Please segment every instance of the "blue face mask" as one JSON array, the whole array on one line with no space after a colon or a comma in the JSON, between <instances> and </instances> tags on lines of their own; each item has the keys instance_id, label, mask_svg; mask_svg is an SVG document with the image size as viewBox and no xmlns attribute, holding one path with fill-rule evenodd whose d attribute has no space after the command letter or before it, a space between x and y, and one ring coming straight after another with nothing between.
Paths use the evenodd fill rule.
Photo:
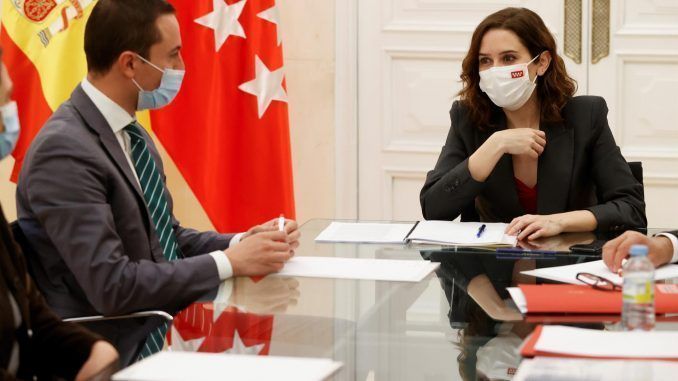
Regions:
<instances>
[{"instance_id":1,"label":"blue face mask","mask_svg":"<svg viewBox=\"0 0 678 381\"><path fill-rule=\"evenodd\" d=\"M4 158L11 154L15 147L19 137L20 128L17 105L15 101L11 101L0 108L0 112L2 115L2 119L4 126L4 132L0 133L0 159Z\"/></svg>"},{"instance_id":2,"label":"blue face mask","mask_svg":"<svg viewBox=\"0 0 678 381\"><path fill-rule=\"evenodd\" d=\"M163 107L171 103L178 93L180 89L185 74L185 70L166 69L161 69L149 61L139 55L136 56L157 70L163 73L160 85L157 89L150 91L143 90L139 84L133 78L132 80L139 90L137 110L158 109Z\"/></svg>"}]
</instances>

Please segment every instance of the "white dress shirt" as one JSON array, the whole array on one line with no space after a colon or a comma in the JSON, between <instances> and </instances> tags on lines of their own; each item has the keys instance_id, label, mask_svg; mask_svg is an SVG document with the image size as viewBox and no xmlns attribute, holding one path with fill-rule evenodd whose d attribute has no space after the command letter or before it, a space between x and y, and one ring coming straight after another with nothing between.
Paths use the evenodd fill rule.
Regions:
<instances>
[{"instance_id":1,"label":"white dress shirt","mask_svg":"<svg viewBox=\"0 0 678 381\"><path fill-rule=\"evenodd\" d=\"M671 242L673 250L673 253L672 258L670 262L673 263L678 261L678 237L668 233L660 233L656 235L658 236L662 236L668 238Z\"/></svg>"},{"instance_id":2,"label":"white dress shirt","mask_svg":"<svg viewBox=\"0 0 678 381\"><path fill-rule=\"evenodd\" d=\"M138 183L139 181L138 176L134 167L131 155L131 148L130 137L123 129L136 120L119 105L112 100L93 85L85 78L81 83L81 87L86 94L92 101L109 125L116 137L124 153L128 163ZM215 261L220 279L224 280L233 276L233 271L232 266L227 256L221 251L215 251L209 254ZM238 233L230 240L229 247L238 243L244 233Z\"/></svg>"}]
</instances>

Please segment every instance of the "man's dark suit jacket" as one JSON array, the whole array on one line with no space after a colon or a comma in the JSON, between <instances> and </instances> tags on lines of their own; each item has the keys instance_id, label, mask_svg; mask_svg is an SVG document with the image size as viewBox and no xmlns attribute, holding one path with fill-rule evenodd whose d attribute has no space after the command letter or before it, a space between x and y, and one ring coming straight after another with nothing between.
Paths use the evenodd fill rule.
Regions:
<instances>
[{"instance_id":1,"label":"man's dark suit jacket","mask_svg":"<svg viewBox=\"0 0 678 381\"><path fill-rule=\"evenodd\" d=\"M67 379L73 379L89 356L92 346L100 338L81 327L70 323L63 323L49 308L28 275L25 262L20 249L14 242L1 208L0 209L0 339L0 380L31 379L36 375L41 379L51 379L51 375ZM19 369L17 375L10 375L7 371L14 341L18 342L20 350ZM10 293L20 309L22 324L16 331L12 307L9 298Z\"/></svg>"},{"instance_id":2,"label":"man's dark suit jacket","mask_svg":"<svg viewBox=\"0 0 678 381\"><path fill-rule=\"evenodd\" d=\"M634 178L628 165L616 145L607 121L607 107L603 98L591 96L579 96L571 99L562 111L563 123L542 123L539 128L547 133L545 150L538 160L537 191L537 213L543 215L578 210L590 210L596 218L599 230L618 229L647 226L642 185ZM468 167L468 159L496 130L482 131L472 124L466 108L459 102L455 102L450 112L452 125L445 145L433 170L429 172L420 195L423 216L427 219L453 220L464 211L466 215L477 214L472 219L490 222L510 222L513 218L526 214L517 196L511 155L504 154L485 182L477 182L471 177ZM506 129L505 115L499 109L492 117L499 129Z\"/></svg>"},{"instance_id":3,"label":"man's dark suit jacket","mask_svg":"<svg viewBox=\"0 0 678 381\"><path fill-rule=\"evenodd\" d=\"M58 108L35 138L25 157L17 188L17 201L19 224L36 255L26 254L38 285L55 312L62 317L123 314L135 311L159 309L172 313L184 307L218 285L220 281L214 259L205 253L228 248L232 236L209 232L203 233L184 228L172 217L173 227L182 256L171 263L165 259L140 187L121 147L108 123L79 85L67 101ZM131 348L142 342L151 328L148 322L118 320L89 327L111 340L118 349L124 364ZM162 161L150 137L145 135L145 139L164 181ZM169 209L172 214L172 200L165 186Z\"/></svg>"}]
</instances>

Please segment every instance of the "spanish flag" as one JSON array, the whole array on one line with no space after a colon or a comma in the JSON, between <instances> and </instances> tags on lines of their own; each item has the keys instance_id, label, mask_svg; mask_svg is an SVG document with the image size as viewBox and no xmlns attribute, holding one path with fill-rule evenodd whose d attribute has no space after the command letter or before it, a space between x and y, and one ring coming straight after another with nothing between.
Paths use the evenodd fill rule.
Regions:
<instances>
[{"instance_id":1,"label":"spanish flag","mask_svg":"<svg viewBox=\"0 0 678 381\"><path fill-rule=\"evenodd\" d=\"M181 28L184 58L187 72L181 92L171 105L163 109L138 115L141 124L153 131L174 162L214 226L219 231L241 231L283 213L286 217L294 218L294 207L287 99L280 31L279 13L274 0L173 0ZM32 140L55 109L69 97L72 91L86 75L87 70L83 44L86 21L97 0L2 0L2 27L0 41L4 50L3 59L15 84L13 98L17 101L22 128L21 135L13 154L16 163L11 179L16 180L25 154Z\"/></svg>"}]
</instances>

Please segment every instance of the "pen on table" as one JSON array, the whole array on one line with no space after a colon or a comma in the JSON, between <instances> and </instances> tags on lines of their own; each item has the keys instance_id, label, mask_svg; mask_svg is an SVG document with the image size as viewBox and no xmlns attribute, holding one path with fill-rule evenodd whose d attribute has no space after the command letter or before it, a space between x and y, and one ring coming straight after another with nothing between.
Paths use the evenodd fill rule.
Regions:
<instances>
[{"instance_id":1,"label":"pen on table","mask_svg":"<svg viewBox=\"0 0 678 381\"><path fill-rule=\"evenodd\" d=\"M278 230L280 231L284 231L285 217L281 214L278 219Z\"/></svg>"},{"instance_id":2,"label":"pen on table","mask_svg":"<svg viewBox=\"0 0 678 381\"><path fill-rule=\"evenodd\" d=\"M478 238L480 238L483 233L484 232L486 228L486 224L482 224L479 228L477 233L476 236Z\"/></svg>"}]
</instances>

